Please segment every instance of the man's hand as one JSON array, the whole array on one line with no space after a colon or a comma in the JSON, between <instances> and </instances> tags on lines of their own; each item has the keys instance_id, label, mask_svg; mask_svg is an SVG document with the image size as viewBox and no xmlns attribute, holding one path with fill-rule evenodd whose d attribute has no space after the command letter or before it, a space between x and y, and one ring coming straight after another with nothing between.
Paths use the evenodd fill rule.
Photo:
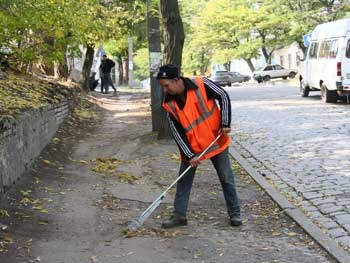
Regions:
<instances>
[{"instance_id":1,"label":"man's hand","mask_svg":"<svg viewBox=\"0 0 350 263\"><path fill-rule=\"evenodd\" d=\"M196 156L194 157L193 158L189 160L190 165L193 167L197 167L200 163L200 159Z\"/></svg>"},{"instance_id":2,"label":"man's hand","mask_svg":"<svg viewBox=\"0 0 350 263\"><path fill-rule=\"evenodd\" d=\"M221 128L220 132L223 134L229 134L231 132L231 128L229 127L224 127L226 128Z\"/></svg>"}]
</instances>

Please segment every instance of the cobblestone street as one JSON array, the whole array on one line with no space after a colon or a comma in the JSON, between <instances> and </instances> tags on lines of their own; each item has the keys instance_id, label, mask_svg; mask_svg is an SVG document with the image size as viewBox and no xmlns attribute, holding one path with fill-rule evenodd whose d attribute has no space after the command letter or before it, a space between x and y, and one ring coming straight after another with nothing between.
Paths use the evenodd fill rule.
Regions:
<instances>
[{"instance_id":1,"label":"cobblestone street","mask_svg":"<svg viewBox=\"0 0 350 263\"><path fill-rule=\"evenodd\" d=\"M350 247L350 142L350 105L342 101L335 104L327 104L322 102L318 93L313 93L307 98L301 98L298 93L298 87L277 85L271 86L247 86L227 88L232 100L233 130L232 136L234 145L241 154L248 159L251 165L287 198L295 205L299 207L309 218L333 239L348 251Z\"/></svg>"}]
</instances>

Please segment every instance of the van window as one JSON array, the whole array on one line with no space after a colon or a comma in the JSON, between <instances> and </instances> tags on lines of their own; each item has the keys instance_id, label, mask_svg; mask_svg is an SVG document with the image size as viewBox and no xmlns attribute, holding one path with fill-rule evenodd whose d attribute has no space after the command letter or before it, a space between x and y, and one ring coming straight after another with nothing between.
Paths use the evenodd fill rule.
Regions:
<instances>
[{"instance_id":1,"label":"van window","mask_svg":"<svg viewBox=\"0 0 350 263\"><path fill-rule=\"evenodd\" d=\"M336 40L332 40L330 48L329 57L331 58L335 58L337 56L338 48L338 39L334 39Z\"/></svg>"},{"instance_id":2,"label":"van window","mask_svg":"<svg viewBox=\"0 0 350 263\"><path fill-rule=\"evenodd\" d=\"M312 43L311 43L309 55L310 58L316 58L317 56L318 47L319 43L315 42L314 42Z\"/></svg>"},{"instance_id":3,"label":"van window","mask_svg":"<svg viewBox=\"0 0 350 263\"><path fill-rule=\"evenodd\" d=\"M348 39L346 47L346 58L350 58L350 39Z\"/></svg>"},{"instance_id":4,"label":"van window","mask_svg":"<svg viewBox=\"0 0 350 263\"><path fill-rule=\"evenodd\" d=\"M321 58L328 58L329 54L330 46L331 42L332 41L329 40L321 42L319 56Z\"/></svg>"}]
</instances>

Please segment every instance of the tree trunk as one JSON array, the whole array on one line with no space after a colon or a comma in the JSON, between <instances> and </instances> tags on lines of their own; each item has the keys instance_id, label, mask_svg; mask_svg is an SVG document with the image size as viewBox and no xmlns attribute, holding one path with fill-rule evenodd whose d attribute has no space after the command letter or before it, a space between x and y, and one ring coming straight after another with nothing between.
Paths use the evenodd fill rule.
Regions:
<instances>
[{"instance_id":1,"label":"tree trunk","mask_svg":"<svg viewBox=\"0 0 350 263\"><path fill-rule=\"evenodd\" d=\"M177 0L161 0L160 2L161 12L163 20L163 26L164 30L163 34L164 46L164 65L169 63L174 64L181 68L182 58L182 54L184 42L184 32L182 20L180 14Z\"/></svg>"},{"instance_id":2,"label":"tree trunk","mask_svg":"<svg viewBox=\"0 0 350 263\"><path fill-rule=\"evenodd\" d=\"M177 0L161 0L160 5L163 22L163 26L164 30L163 34L164 46L164 64L170 63L176 65L181 69L182 58L182 54L184 42L184 32L182 20L180 14ZM166 114L163 109L160 113L160 118L158 138L171 138L170 128L166 119ZM158 105L155 105L156 108Z\"/></svg>"},{"instance_id":3,"label":"tree trunk","mask_svg":"<svg viewBox=\"0 0 350 263\"><path fill-rule=\"evenodd\" d=\"M128 85L128 59L124 57L123 58L122 62L123 72L123 85Z\"/></svg>"},{"instance_id":4,"label":"tree trunk","mask_svg":"<svg viewBox=\"0 0 350 263\"><path fill-rule=\"evenodd\" d=\"M268 53L266 47L262 47L261 49L264 57L267 64L270 64L271 62L271 58L270 58Z\"/></svg>"},{"instance_id":5,"label":"tree trunk","mask_svg":"<svg viewBox=\"0 0 350 263\"><path fill-rule=\"evenodd\" d=\"M252 72L256 70L255 69L254 64L253 64L251 59L244 59L248 65L250 69Z\"/></svg>"},{"instance_id":6,"label":"tree trunk","mask_svg":"<svg viewBox=\"0 0 350 263\"><path fill-rule=\"evenodd\" d=\"M87 44L87 48L85 56L85 58L82 71L82 80L81 78L82 86L83 90L88 91L89 89L89 80L91 69L93 63L94 53L94 46L89 44Z\"/></svg>"},{"instance_id":7,"label":"tree trunk","mask_svg":"<svg viewBox=\"0 0 350 263\"><path fill-rule=\"evenodd\" d=\"M65 79L63 80L67 80L69 75L68 69L68 65L65 63L60 63L58 67L58 71L59 77Z\"/></svg>"},{"instance_id":8,"label":"tree trunk","mask_svg":"<svg viewBox=\"0 0 350 263\"><path fill-rule=\"evenodd\" d=\"M148 36L149 58L151 97L152 119L152 131L160 131L162 128L161 123L165 122L164 121L165 115L164 110L161 106L162 100L162 90L155 76L158 70L161 65L161 46L160 29L160 25L159 16L153 10L159 8L150 8L148 0L147 2L147 28Z\"/></svg>"},{"instance_id":9,"label":"tree trunk","mask_svg":"<svg viewBox=\"0 0 350 263\"><path fill-rule=\"evenodd\" d=\"M122 60L121 58L119 62L118 60L117 66L118 64L118 70L119 74L118 79L118 86L122 86L123 84L123 78L124 72Z\"/></svg>"}]
</instances>

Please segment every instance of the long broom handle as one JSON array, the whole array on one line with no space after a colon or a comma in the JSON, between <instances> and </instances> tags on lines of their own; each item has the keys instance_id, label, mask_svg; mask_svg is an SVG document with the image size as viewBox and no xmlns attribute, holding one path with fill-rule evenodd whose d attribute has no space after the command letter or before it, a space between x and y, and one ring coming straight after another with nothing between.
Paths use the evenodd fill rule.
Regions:
<instances>
[{"instance_id":1,"label":"long broom handle","mask_svg":"<svg viewBox=\"0 0 350 263\"><path fill-rule=\"evenodd\" d=\"M190 164L176 179L163 193L159 195L159 197L155 200L153 202L141 215L140 218L141 218L148 213L150 214L160 203L160 202L165 196L168 191L185 175L192 167ZM203 150L201 154L197 157L200 159L214 144L220 137L222 134L221 132L208 146L205 150ZM154 208L152 207L155 206Z\"/></svg>"}]
</instances>

